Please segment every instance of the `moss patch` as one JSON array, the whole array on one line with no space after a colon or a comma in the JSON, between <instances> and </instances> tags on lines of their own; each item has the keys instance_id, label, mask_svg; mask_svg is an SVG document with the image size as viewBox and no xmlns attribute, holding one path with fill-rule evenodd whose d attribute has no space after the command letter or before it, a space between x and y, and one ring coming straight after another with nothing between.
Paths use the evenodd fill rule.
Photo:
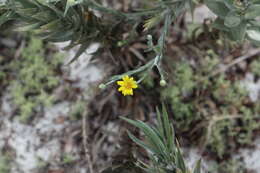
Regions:
<instances>
[{"instance_id":1,"label":"moss patch","mask_svg":"<svg viewBox=\"0 0 260 173\"><path fill-rule=\"evenodd\" d=\"M205 57L196 62L192 63L189 61L181 60L172 62L171 72L169 76L170 83L167 88L161 90L161 95L163 99L166 99L171 106L175 123L179 133L185 136L187 135L212 152L215 153L216 157L221 158L230 154L235 150L237 146L246 145L250 145L253 138L253 131L259 129L259 126L257 122L257 116L259 112L258 107L255 103L250 102L247 92L238 79L234 78L227 74L223 73L216 76L210 76L214 70L216 70L219 63L219 57L211 50L206 52Z\"/></svg>"},{"instance_id":2,"label":"moss patch","mask_svg":"<svg viewBox=\"0 0 260 173\"><path fill-rule=\"evenodd\" d=\"M22 49L22 52L20 57L12 61L10 68L14 74L15 79L11 83L11 94L13 99L13 103L18 107L21 122L26 122L33 114L35 110L51 105L54 99L49 93L54 88L58 85L60 80L58 75L56 71L61 63L63 58L60 54L55 53L50 55L41 40L35 38L31 38L28 42L26 47Z\"/></svg>"}]
</instances>

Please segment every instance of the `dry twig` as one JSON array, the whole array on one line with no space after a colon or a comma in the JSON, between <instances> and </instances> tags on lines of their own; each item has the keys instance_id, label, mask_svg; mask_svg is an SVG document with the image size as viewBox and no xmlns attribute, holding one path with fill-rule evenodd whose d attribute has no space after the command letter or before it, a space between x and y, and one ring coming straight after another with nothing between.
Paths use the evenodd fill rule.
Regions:
<instances>
[{"instance_id":1,"label":"dry twig","mask_svg":"<svg viewBox=\"0 0 260 173\"><path fill-rule=\"evenodd\" d=\"M88 144L88 136L87 132L86 119L87 115L86 111L84 111L82 121L83 121L82 123L82 127L83 143L85 152L85 156L87 160L90 173L94 173L92 160L91 160Z\"/></svg>"},{"instance_id":2,"label":"dry twig","mask_svg":"<svg viewBox=\"0 0 260 173\"><path fill-rule=\"evenodd\" d=\"M210 77L218 75L220 73L222 73L226 71L231 67L245 60L255 56L259 54L260 54L260 48L255 48L257 49L253 49L249 50L247 54L240 57L236 59L230 63L223 67L222 67L219 69L213 72L210 76Z\"/></svg>"}]
</instances>

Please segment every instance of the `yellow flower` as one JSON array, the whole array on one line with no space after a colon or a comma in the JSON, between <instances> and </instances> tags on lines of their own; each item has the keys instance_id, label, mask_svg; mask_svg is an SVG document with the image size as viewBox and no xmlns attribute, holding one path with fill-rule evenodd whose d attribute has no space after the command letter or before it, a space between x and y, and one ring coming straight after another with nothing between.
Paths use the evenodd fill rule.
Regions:
<instances>
[{"instance_id":1,"label":"yellow flower","mask_svg":"<svg viewBox=\"0 0 260 173\"><path fill-rule=\"evenodd\" d=\"M136 82L132 76L130 79L130 77L126 75L126 77L125 75L122 79L122 81L117 81L117 83L120 87L119 86L118 90L120 93L121 91L124 96L129 95L133 95L133 89L139 88L138 87L138 86Z\"/></svg>"}]
</instances>

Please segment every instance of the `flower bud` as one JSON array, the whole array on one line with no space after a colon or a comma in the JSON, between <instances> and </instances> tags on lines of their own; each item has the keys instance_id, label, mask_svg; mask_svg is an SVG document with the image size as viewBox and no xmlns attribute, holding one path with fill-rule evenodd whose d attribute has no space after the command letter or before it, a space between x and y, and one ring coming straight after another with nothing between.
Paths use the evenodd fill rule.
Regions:
<instances>
[{"instance_id":1,"label":"flower bud","mask_svg":"<svg viewBox=\"0 0 260 173\"><path fill-rule=\"evenodd\" d=\"M99 85L100 90L101 89L105 89L106 87L106 85L102 83L102 84Z\"/></svg>"},{"instance_id":2,"label":"flower bud","mask_svg":"<svg viewBox=\"0 0 260 173\"><path fill-rule=\"evenodd\" d=\"M165 85L166 87L167 82L165 80L161 80L160 82L160 86L164 87Z\"/></svg>"},{"instance_id":3,"label":"flower bud","mask_svg":"<svg viewBox=\"0 0 260 173\"><path fill-rule=\"evenodd\" d=\"M122 47L124 44L124 42L122 41L118 41L117 44L118 47Z\"/></svg>"},{"instance_id":4,"label":"flower bud","mask_svg":"<svg viewBox=\"0 0 260 173\"><path fill-rule=\"evenodd\" d=\"M147 35L147 39L150 40L152 40L152 35Z\"/></svg>"}]
</instances>

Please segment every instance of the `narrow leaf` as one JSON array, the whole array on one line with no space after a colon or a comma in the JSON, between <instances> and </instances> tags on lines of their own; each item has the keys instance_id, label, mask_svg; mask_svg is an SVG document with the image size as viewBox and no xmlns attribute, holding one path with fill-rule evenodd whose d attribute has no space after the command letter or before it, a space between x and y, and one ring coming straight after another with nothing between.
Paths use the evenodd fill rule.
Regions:
<instances>
[{"instance_id":1,"label":"narrow leaf","mask_svg":"<svg viewBox=\"0 0 260 173\"><path fill-rule=\"evenodd\" d=\"M19 27L16 29L14 30L18 31L22 31L23 32L32 30L38 28L41 24L39 21L38 23L30 24L23 26Z\"/></svg>"},{"instance_id":2,"label":"narrow leaf","mask_svg":"<svg viewBox=\"0 0 260 173\"><path fill-rule=\"evenodd\" d=\"M201 173L201 160L198 160L194 169L193 173Z\"/></svg>"},{"instance_id":3,"label":"narrow leaf","mask_svg":"<svg viewBox=\"0 0 260 173\"><path fill-rule=\"evenodd\" d=\"M176 162L177 161L176 165L180 170L181 168L182 172L186 172L186 168L184 160L180 150L178 146L177 149L177 158Z\"/></svg>"}]
</instances>

